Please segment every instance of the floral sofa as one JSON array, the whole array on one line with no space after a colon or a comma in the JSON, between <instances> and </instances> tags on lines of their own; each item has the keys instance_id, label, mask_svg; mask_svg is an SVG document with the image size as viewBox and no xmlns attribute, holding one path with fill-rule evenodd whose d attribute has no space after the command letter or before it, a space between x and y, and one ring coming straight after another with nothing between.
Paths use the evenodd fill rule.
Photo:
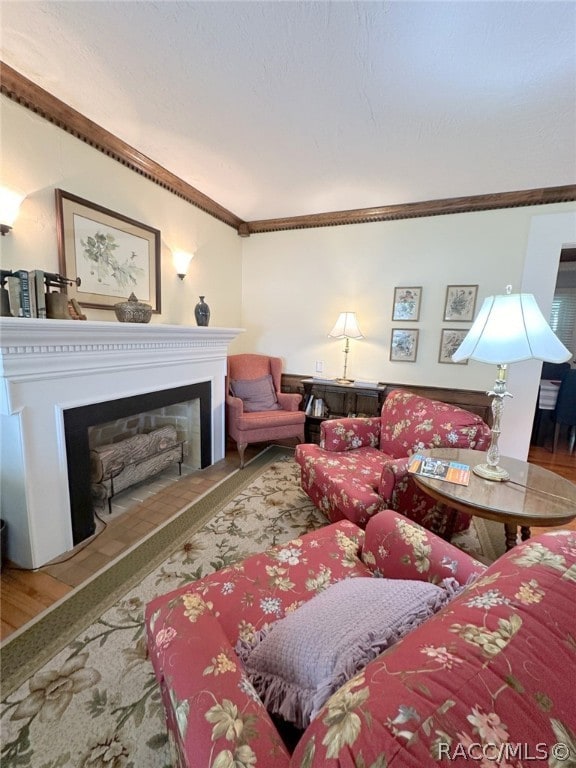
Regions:
<instances>
[{"instance_id":1,"label":"floral sofa","mask_svg":"<svg viewBox=\"0 0 576 768\"><path fill-rule=\"evenodd\" d=\"M393 390L384 401L380 418L346 418L321 422L321 445L301 444L296 447L295 458L301 469L301 486L317 507L323 511L332 522L346 518L363 528L372 515L385 508L395 509L434 532L450 538L451 534L468 529L471 517L454 510L448 516L446 508L418 489L407 471L410 456L420 450L438 447L468 448L482 450L489 446L490 430L480 417L463 409L401 390Z\"/></svg>"},{"instance_id":2,"label":"floral sofa","mask_svg":"<svg viewBox=\"0 0 576 768\"><path fill-rule=\"evenodd\" d=\"M576 663L576 532L547 533L515 547L487 568L437 536L390 510L373 516L364 531L349 521L341 521L228 567L152 601L146 608L147 645L163 699L174 766L193 768L418 768L435 764L490 765L521 768L527 758L557 768L576 760L576 703L571 671ZM244 670L236 648L279 619L297 614L299 609L336 583L374 575L389 579L436 583L448 577L465 588L439 611L367 664L330 697L306 729L290 741L263 705Z\"/></svg>"}]
</instances>

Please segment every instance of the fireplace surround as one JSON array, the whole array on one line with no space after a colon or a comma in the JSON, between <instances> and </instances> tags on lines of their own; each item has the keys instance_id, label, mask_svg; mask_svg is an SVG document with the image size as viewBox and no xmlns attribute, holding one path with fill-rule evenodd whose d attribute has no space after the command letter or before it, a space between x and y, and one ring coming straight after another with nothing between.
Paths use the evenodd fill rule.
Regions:
<instances>
[{"instance_id":1,"label":"fireplace surround","mask_svg":"<svg viewBox=\"0 0 576 768\"><path fill-rule=\"evenodd\" d=\"M202 382L193 384L110 400L79 407L67 409L63 412L73 539L74 546L95 532L95 524L90 477L90 457L88 433L89 427L120 417L135 415L158 408L195 399L200 399L200 421L201 469L212 464L211 395L211 382Z\"/></svg>"},{"instance_id":2,"label":"fireplace surround","mask_svg":"<svg viewBox=\"0 0 576 768\"><path fill-rule=\"evenodd\" d=\"M107 403L115 403L123 408L145 410L149 401L176 397L183 401L184 390L171 395L167 392L198 385L204 394L201 420L210 437L202 440L202 467L222 459L225 452L224 414L226 361L229 345L243 330L239 329L86 321L0 318L0 342L2 389L0 394L2 475L0 516L6 521L9 534L7 557L22 567L35 568L70 550L86 533L73 524L67 451L79 449L70 445L68 420L85 409L89 421L107 419Z\"/></svg>"}]
</instances>

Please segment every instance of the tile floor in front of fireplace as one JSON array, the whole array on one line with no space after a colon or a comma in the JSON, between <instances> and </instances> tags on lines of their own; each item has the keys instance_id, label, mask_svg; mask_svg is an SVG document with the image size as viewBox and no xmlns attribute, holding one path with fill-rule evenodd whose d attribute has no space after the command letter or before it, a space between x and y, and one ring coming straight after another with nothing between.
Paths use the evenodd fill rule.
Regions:
<instances>
[{"instance_id":1,"label":"tile floor in front of fireplace","mask_svg":"<svg viewBox=\"0 0 576 768\"><path fill-rule=\"evenodd\" d=\"M223 460L203 470L198 470L183 464L181 477L175 464L149 481L138 484L120 493L112 499L112 514L108 512L108 505L98 510L96 522L96 535L87 542L83 542L66 555L55 559L43 567L42 571L73 587L79 585L164 522L212 488L238 468L239 460L236 451L229 451ZM264 446L250 447L253 451L246 451L246 460L257 454Z\"/></svg>"},{"instance_id":2,"label":"tile floor in front of fireplace","mask_svg":"<svg viewBox=\"0 0 576 768\"><path fill-rule=\"evenodd\" d=\"M97 534L55 560L35 570L21 569L6 561L0 575L0 639L3 640L25 625L73 589L84 582L140 541L150 532L228 477L239 468L239 457L235 446L228 445L224 459L203 470L184 468L180 478L177 467L170 468L153 480L128 489L114 498L110 516L107 506L98 513L104 524L97 520ZM267 444L247 446L245 457L247 461L263 450Z\"/></svg>"}]
</instances>

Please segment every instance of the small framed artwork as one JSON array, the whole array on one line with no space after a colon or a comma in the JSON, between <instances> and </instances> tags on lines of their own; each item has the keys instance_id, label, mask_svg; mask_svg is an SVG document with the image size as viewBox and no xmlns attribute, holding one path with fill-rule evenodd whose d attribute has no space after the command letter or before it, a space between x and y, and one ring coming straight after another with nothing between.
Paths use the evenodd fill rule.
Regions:
<instances>
[{"instance_id":1,"label":"small framed artwork","mask_svg":"<svg viewBox=\"0 0 576 768\"><path fill-rule=\"evenodd\" d=\"M59 265L61 273L74 282L79 278L78 284L68 288L68 296L77 300L82 306L105 309L113 309L115 303L126 301L133 292L138 300L150 304L155 313L161 312L160 264L161 239L159 230L71 194L57 188L56 196Z\"/></svg>"},{"instance_id":2,"label":"small framed artwork","mask_svg":"<svg viewBox=\"0 0 576 768\"><path fill-rule=\"evenodd\" d=\"M390 352L390 361L416 362L419 331L412 329L393 329L392 332Z\"/></svg>"},{"instance_id":3,"label":"small framed artwork","mask_svg":"<svg viewBox=\"0 0 576 768\"><path fill-rule=\"evenodd\" d=\"M448 285L447 288L443 320L449 322L468 322L473 320L475 309L478 289L478 285Z\"/></svg>"},{"instance_id":4,"label":"small framed artwork","mask_svg":"<svg viewBox=\"0 0 576 768\"><path fill-rule=\"evenodd\" d=\"M464 360L456 363L452 360L452 356L456 351L468 333L468 330L452 329L442 329L441 334L439 356L439 363L445 363L463 365L467 364L469 360Z\"/></svg>"},{"instance_id":5,"label":"small framed artwork","mask_svg":"<svg viewBox=\"0 0 576 768\"><path fill-rule=\"evenodd\" d=\"M397 287L394 291L394 297L392 321L419 321L422 287Z\"/></svg>"}]
</instances>

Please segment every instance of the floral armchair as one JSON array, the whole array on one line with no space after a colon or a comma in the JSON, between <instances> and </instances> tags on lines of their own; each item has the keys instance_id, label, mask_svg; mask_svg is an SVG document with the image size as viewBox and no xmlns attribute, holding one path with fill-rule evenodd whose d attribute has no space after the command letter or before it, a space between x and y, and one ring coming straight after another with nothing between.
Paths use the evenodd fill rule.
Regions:
<instances>
[{"instance_id":1,"label":"floral armchair","mask_svg":"<svg viewBox=\"0 0 576 768\"><path fill-rule=\"evenodd\" d=\"M463 409L401 390L394 390L384 401L380 418L348 418L321 422L321 445L303 444L296 446L295 458L301 469L301 487L332 522L346 518L363 528L377 511L388 508L398 511L436 533L447 536L467 529L471 523L468 515L447 509L418 489L407 470L410 456L420 450L435 447L485 449L489 444L490 430L480 417Z\"/></svg>"},{"instance_id":2,"label":"floral armchair","mask_svg":"<svg viewBox=\"0 0 576 768\"><path fill-rule=\"evenodd\" d=\"M150 657L161 688L174 768L342 768L352 766L418 768L453 760L457 766L476 760L482 751L503 756L497 765L521 768L527 755L551 758L545 765L567 765L576 759L576 704L570 670L575 661L576 613L566 609L575 599L576 532L547 533L512 549L488 568L403 516L388 510L371 517L365 532L348 521L341 521L259 554L153 600L146 609L146 627ZM441 610L373 660L334 693L304 732L288 735L267 712L248 679L235 648L240 640L249 640L265 626L289 614L337 581L373 575L391 579L416 580L437 583L450 576L466 588ZM553 762L553 744L562 743L565 762Z\"/></svg>"}]
</instances>

